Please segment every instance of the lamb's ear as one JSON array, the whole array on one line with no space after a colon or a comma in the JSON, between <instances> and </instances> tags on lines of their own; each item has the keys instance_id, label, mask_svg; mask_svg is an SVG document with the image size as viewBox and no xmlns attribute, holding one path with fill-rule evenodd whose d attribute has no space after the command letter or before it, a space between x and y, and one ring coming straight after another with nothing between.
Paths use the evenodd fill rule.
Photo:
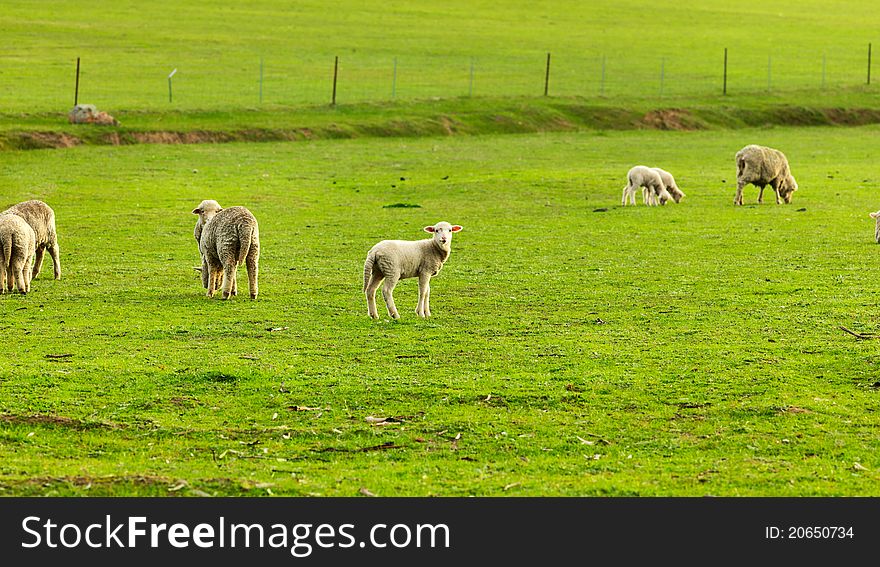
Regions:
<instances>
[{"instance_id":1,"label":"lamb's ear","mask_svg":"<svg viewBox=\"0 0 880 567\"><path fill-rule=\"evenodd\" d=\"M435 230L434 226L425 226L423 230L431 233L435 232Z\"/></svg>"},{"instance_id":2,"label":"lamb's ear","mask_svg":"<svg viewBox=\"0 0 880 567\"><path fill-rule=\"evenodd\" d=\"M463 228L462 226L458 225L453 225L451 229L453 233L454 232L458 232L462 230Z\"/></svg>"},{"instance_id":3,"label":"lamb's ear","mask_svg":"<svg viewBox=\"0 0 880 567\"><path fill-rule=\"evenodd\" d=\"M873 212L869 213L870 217L875 219L879 217L880 217L880 211L876 212Z\"/></svg>"},{"instance_id":4,"label":"lamb's ear","mask_svg":"<svg viewBox=\"0 0 880 567\"><path fill-rule=\"evenodd\" d=\"M192 211L192 214L199 215L203 212L202 211L200 208L197 208Z\"/></svg>"}]
</instances>

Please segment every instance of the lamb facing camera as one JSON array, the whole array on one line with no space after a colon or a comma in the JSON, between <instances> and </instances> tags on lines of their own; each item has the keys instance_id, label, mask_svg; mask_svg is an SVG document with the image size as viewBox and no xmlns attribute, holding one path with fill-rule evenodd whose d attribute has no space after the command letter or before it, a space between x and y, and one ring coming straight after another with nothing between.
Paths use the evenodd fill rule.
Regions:
<instances>
[{"instance_id":1,"label":"lamb facing camera","mask_svg":"<svg viewBox=\"0 0 880 567\"><path fill-rule=\"evenodd\" d=\"M445 222L440 222L432 226L424 226L424 231L432 233L432 238L414 241L394 240L383 240L371 248L365 261L363 290L366 296L369 316L374 319L379 319L375 296L378 287L382 283L382 292L389 315L396 320L400 317L393 299L393 290L399 280L417 277L419 281L419 296L416 314L421 317L430 317L430 279L439 272L451 253L452 234L461 231L463 227Z\"/></svg>"}]
</instances>

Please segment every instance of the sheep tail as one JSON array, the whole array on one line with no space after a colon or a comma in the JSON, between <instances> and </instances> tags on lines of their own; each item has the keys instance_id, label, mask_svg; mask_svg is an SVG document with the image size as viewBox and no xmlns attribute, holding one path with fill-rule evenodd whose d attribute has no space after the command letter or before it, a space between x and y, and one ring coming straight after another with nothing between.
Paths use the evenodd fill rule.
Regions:
<instances>
[{"instance_id":1,"label":"sheep tail","mask_svg":"<svg viewBox=\"0 0 880 567\"><path fill-rule=\"evenodd\" d=\"M11 269L11 263L13 242L13 238L12 237L4 239L2 243L3 251L2 263L4 268Z\"/></svg>"},{"instance_id":2,"label":"sheep tail","mask_svg":"<svg viewBox=\"0 0 880 567\"><path fill-rule=\"evenodd\" d=\"M372 250L367 256L364 267L363 291L366 292L368 286L372 276L373 267L375 260L375 256Z\"/></svg>"},{"instance_id":3,"label":"sheep tail","mask_svg":"<svg viewBox=\"0 0 880 567\"><path fill-rule=\"evenodd\" d=\"M249 225L239 227L239 238L240 244L238 257L236 259L238 266L244 263L254 239L255 227L250 225Z\"/></svg>"}]
</instances>

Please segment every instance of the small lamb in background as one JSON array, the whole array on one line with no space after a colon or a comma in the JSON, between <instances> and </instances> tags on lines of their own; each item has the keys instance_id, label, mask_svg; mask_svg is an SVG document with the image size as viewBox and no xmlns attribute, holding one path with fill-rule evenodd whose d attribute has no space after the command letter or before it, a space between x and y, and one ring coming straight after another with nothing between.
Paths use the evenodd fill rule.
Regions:
<instances>
[{"instance_id":1,"label":"small lamb in background","mask_svg":"<svg viewBox=\"0 0 880 567\"><path fill-rule=\"evenodd\" d=\"M371 248L365 261L363 290L366 296L369 316L374 319L379 319L375 297L376 291L384 279L382 291L389 315L394 319L399 319L399 315L393 299L393 290L400 279L419 277L419 297L416 312L419 317L430 317L429 299L430 295L430 278L438 273L450 255L451 249L452 233L461 231L463 227L445 222L440 222L432 226L424 226L424 231L433 233L433 238L414 241L394 240L383 240Z\"/></svg>"},{"instance_id":2,"label":"small lamb in background","mask_svg":"<svg viewBox=\"0 0 880 567\"><path fill-rule=\"evenodd\" d=\"M53 261L54 279L61 280L60 253L57 238L55 214L52 208L44 202L37 200L29 200L13 206L3 212L18 215L28 223L35 233L35 259L31 279L36 278L41 270L45 251L48 251Z\"/></svg>"},{"instance_id":3,"label":"small lamb in background","mask_svg":"<svg viewBox=\"0 0 880 567\"><path fill-rule=\"evenodd\" d=\"M869 213L870 217L875 219L876 223L875 224L875 241L880 244L880 211L876 211L878 212L873 212Z\"/></svg>"},{"instance_id":4,"label":"small lamb in background","mask_svg":"<svg viewBox=\"0 0 880 567\"><path fill-rule=\"evenodd\" d=\"M222 209L216 201L203 201L198 208L192 210L193 214L199 215L194 234L199 241L199 248L202 261L201 270L203 287L207 289L207 296L212 297L218 288L222 289L223 300L237 294L236 272L239 265L246 263L251 299L256 299L258 292L258 265L260 250L258 224L256 218L247 208L239 206Z\"/></svg>"},{"instance_id":5,"label":"small lamb in background","mask_svg":"<svg viewBox=\"0 0 880 567\"><path fill-rule=\"evenodd\" d=\"M3 212L0 216L0 293L12 292L14 286L22 295L30 292L31 270L31 263L34 257L36 245L36 237L33 228L20 216Z\"/></svg>"},{"instance_id":6,"label":"small lamb in background","mask_svg":"<svg viewBox=\"0 0 880 567\"><path fill-rule=\"evenodd\" d=\"M671 173L660 168L654 167L653 169L659 173L665 188L670 194L674 202L678 204L685 195L680 189ZM643 187L643 198L647 199L648 190ZM652 195L656 198L656 192ZM665 202L660 203L665 205Z\"/></svg>"},{"instance_id":7,"label":"small lamb in background","mask_svg":"<svg viewBox=\"0 0 880 567\"><path fill-rule=\"evenodd\" d=\"M635 206L635 195L638 188L644 187L646 192L646 202L652 205L657 203L657 197L662 205L673 197L666 189L659 172L654 169L644 166L639 165L630 169L627 174L627 185L623 188L622 205L626 206L629 202Z\"/></svg>"}]
</instances>

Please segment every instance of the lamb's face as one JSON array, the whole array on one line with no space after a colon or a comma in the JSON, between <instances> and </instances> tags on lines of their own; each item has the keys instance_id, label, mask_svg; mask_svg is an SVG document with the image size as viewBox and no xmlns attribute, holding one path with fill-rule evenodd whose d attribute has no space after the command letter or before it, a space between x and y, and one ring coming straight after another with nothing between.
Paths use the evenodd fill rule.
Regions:
<instances>
[{"instance_id":1,"label":"lamb's face","mask_svg":"<svg viewBox=\"0 0 880 567\"><path fill-rule=\"evenodd\" d=\"M452 233L457 232L462 230L462 227L458 225L452 225L447 222L440 222L433 226L427 226L423 228L427 232L433 233L433 240L437 246L445 250L449 250L451 246Z\"/></svg>"},{"instance_id":2,"label":"lamb's face","mask_svg":"<svg viewBox=\"0 0 880 567\"><path fill-rule=\"evenodd\" d=\"M671 187L669 191L675 203L680 203L681 199L685 196L683 192L679 189L675 187Z\"/></svg>"}]
</instances>

